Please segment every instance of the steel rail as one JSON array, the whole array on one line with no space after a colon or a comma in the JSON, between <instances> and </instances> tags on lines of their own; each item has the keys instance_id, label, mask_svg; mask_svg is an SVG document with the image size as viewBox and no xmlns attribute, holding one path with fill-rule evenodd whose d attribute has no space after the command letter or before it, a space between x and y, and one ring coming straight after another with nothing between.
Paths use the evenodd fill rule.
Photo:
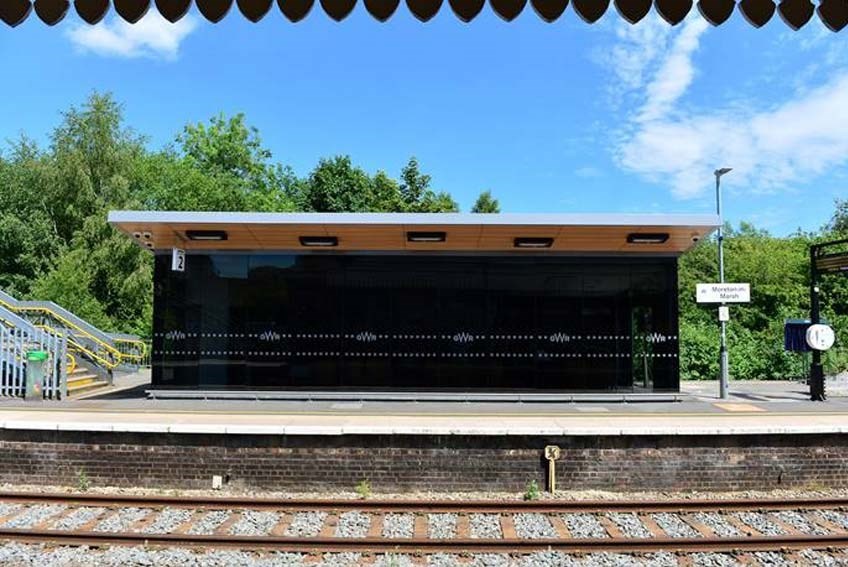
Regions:
<instances>
[{"instance_id":1,"label":"steel rail","mask_svg":"<svg viewBox=\"0 0 848 567\"><path fill-rule=\"evenodd\" d=\"M547 550L574 552L684 552L723 551L727 552L776 550L823 549L843 548L848 546L848 534L697 538L667 538L541 539L464 539L441 540L418 538L409 539L313 537L259 536L239 536L92 532L48 530L0 529L0 540L61 545L86 545L96 547L109 545L208 548L235 548L243 550L306 552L401 552L408 553L473 552L528 553Z\"/></svg>"},{"instance_id":2,"label":"steel rail","mask_svg":"<svg viewBox=\"0 0 848 567\"><path fill-rule=\"evenodd\" d=\"M242 509L309 510L331 511L354 510L374 512L389 511L478 513L482 512L507 513L535 512L542 513L583 512L661 512L712 511L745 511L848 508L848 497L817 498L758 499L754 498L734 499L574 500L536 500L532 501L391 499L370 498L366 499L336 499L308 498L276 499L233 497L208 497L202 496L178 497L163 495L128 495L9 492L0 492L0 502L29 503L58 503L70 505L95 505L109 507L127 506L144 507L191 507L201 509Z\"/></svg>"}]
</instances>

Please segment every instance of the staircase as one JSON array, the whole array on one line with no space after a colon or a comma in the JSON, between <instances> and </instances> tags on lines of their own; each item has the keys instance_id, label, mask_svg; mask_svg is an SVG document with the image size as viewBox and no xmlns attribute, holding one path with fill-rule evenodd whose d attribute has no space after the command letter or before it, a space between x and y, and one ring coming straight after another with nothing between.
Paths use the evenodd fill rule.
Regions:
<instances>
[{"instance_id":1,"label":"staircase","mask_svg":"<svg viewBox=\"0 0 848 567\"><path fill-rule=\"evenodd\" d=\"M110 387L110 382L85 365L77 364L67 375L67 392L68 398L73 399L94 394L107 389Z\"/></svg>"},{"instance_id":2,"label":"staircase","mask_svg":"<svg viewBox=\"0 0 848 567\"><path fill-rule=\"evenodd\" d=\"M113 370L134 371L147 362L147 346L137 336L104 332L53 302L19 300L0 290L0 327L6 340L0 340L0 360L3 364L0 374L0 395L22 395L21 382L26 372L25 349L36 343L51 349L50 360L60 361L59 368L50 379L55 380L49 396L45 389L45 396L53 399L70 397L75 398L91 395L112 385Z\"/></svg>"},{"instance_id":3,"label":"staircase","mask_svg":"<svg viewBox=\"0 0 848 567\"><path fill-rule=\"evenodd\" d=\"M31 370L27 355L30 351L45 351L47 355L47 362L44 368L44 377L41 385L43 397L47 399L61 399L66 397L66 386L67 364L69 360L67 348L67 339L64 335L32 325L28 320L22 318L0 305L0 397L24 397Z\"/></svg>"}]
</instances>

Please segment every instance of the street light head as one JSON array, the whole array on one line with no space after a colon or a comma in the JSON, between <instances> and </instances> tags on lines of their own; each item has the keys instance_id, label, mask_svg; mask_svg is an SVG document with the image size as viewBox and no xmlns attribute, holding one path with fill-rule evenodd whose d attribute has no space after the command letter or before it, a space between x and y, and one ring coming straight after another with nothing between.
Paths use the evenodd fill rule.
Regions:
<instances>
[{"instance_id":1,"label":"street light head","mask_svg":"<svg viewBox=\"0 0 848 567\"><path fill-rule=\"evenodd\" d=\"M719 177L724 175L732 171L732 168L728 168L726 167L724 168L716 169L714 173L716 177Z\"/></svg>"}]
</instances>

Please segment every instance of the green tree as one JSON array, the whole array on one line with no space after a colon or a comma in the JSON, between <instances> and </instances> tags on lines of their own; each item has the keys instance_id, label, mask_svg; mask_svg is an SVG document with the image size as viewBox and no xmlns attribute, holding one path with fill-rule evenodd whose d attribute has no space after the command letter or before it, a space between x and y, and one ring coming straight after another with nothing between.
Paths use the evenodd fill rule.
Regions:
<instances>
[{"instance_id":1,"label":"green tree","mask_svg":"<svg viewBox=\"0 0 848 567\"><path fill-rule=\"evenodd\" d=\"M52 134L49 151L42 153L26 140L20 141L13 149L14 178L18 180L16 193L26 193L32 202L16 208L8 208L12 203L4 203L3 216L16 215L29 234L22 242L33 239L36 245L22 247L22 251L36 249L45 256L32 263L38 265L25 274L31 283L31 289L25 290L19 285L14 286L16 291L35 298L55 301L104 329L134 329L149 332L151 292L151 257L112 229L105 221L108 209L131 206L141 190L133 185L138 178L138 166L145 153L143 138L124 125L122 108L110 95L94 93L81 107L71 107Z\"/></svg>"},{"instance_id":2,"label":"green tree","mask_svg":"<svg viewBox=\"0 0 848 567\"><path fill-rule=\"evenodd\" d=\"M51 243L55 243L56 239L49 224L42 216L22 217L10 212L0 212L0 289L21 297L29 295L33 281L51 268L55 249L51 249Z\"/></svg>"},{"instance_id":3,"label":"green tree","mask_svg":"<svg viewBox=\"0 0 848 567\"><path fill-rule=\"evenodd\" d=\"M458 210L456 202L447 193L436 193L429 188L430 176L420 173L416 159L412 158L403 169L400 182L396 181L382 170L372 177L360 167L354 165L349 156L337 156L320 160L305 182L291 185L296 188L292 199L299 210L322 212L450 212Z\"/></svg>"},{"instance_id":4,"label":"green tree","mask_svg":"<svg viewBox=\"0 0 848 567\"><path fill-rule=\"evenodd\" d=\"M63 120L51 135L51 154L49 158L48 177L43 186L45 203L59 235L65 242L69 241L87 218L99 214L110 207L126 203L130 195L130 177L137 159L144 153L144 139L123 124L123 109L110 94L93 93L81 107L73 107L63 114Z\"/></svg>"},{"instance_id":5,"label":"green tree","mask_svg":"<svg viewBox=\"0 0 848 567\"><path fill-rule=\"evenodd\" d=\"M103 304L92 292L92 268L88 261L87 251L82 248L78 248L62 252L56 262L55 269L41 276L33 285L32 295L41 300L53 301L94 325L102 329L109 329L113 327L113 322L106 313Z\"/></svg>"},{"instance_id":6,"label":"green tree","mask_svg":"<svg viewBox=\"0 0 848 567\"><path fill-rule=\"evenodd\" d=\"M500 206L498 200L493 198L491 192L487 190L488 191L481 192L474 204L471 210L472 213L500 213Z\"/></svg>"},{"instance_id":7,"label":"green tree","mask_svg":"<svg viewBox=\"0 0 848 567\"><path fill-rule=\"evenodd\" d=\"M835 210L828 227L829 231L833 233L837 236L848 237L848 199L843 200L837 199L835 202Z\"/></svg>"},{"instance_id":8,"label":"green tree","mask_svg":"<svg viewBox=\"0 0 848 567\"><path fill-rule=\"evenodd\" d=\"M298 182L291 169L271 162L272 152L263 146L257 128L247 125L243 113L228 118L223 115L214 116L208 123L188 124L176 140L179 150L166 150L152 157L153 176L148 175L147 179L157 184L153 190L154 202L147 202L153 208L168 208L172 210L273 211L288 211L294 208L291 196ZM164 177L178 185L177 190L171 190L172 184L164 185L155 181Z\"/></svg>"},{"instance_id":9,"label":"green tree","mask_svg":"<svg viewBox=\"0 0 848 567\"><path fill-rule=\"evenodd\" d=\"M444 192L434 192L430 187L431 177L421 172L416 157L411 157L401 172L401 179L399 187L403 203L403 208L401 212L457 212L459 209L457 204L450 195Z\"/></svg>"},{"instance_id":10,"label":"green tree","mask_svg":"<svg viewBox=\"0 0 848 567\"><path fill-rule=\"evenodd\" d=\"M0 158L0 248L0 287L16 295L25 296L29 293L33 280L52 267L55 249L63 244L54 220L50 215L49 204L46 200L47 170L49 166L45 157L32 140L23 137L11 144L9 159Z\"/></svg>"},{"instance_id":11,"label":"green tree","mask_svg":"<svg viewBox=\"0 0 848 567\"><path fill-rule=\"evenodd\" d=\"M413 156L402 169L401 174L400 192L404 202L407 207L415 207L429 190L431 178L430 176L421 172L417 158Z\"/></svg>"},{"instance_id":12,"label":"green tree","mask_svg":"<svg viewBox=\"0 0 848 567\"><path fill-rule=\"evenodd\" d=\"M267 164L271 157L271 152L263 146L257 129L246 125L244 115L240 113L227 119L223 114L211 118L208 124L200 123L186 125L177 139L186 157L195 162L198 168L210 173L224 173L245 179L261 178L266 174Z\"/></svg>"},{"instance_id":13,"label":"green tree","mask_svg":"<svg viewBox=\"0 0 848 567\"><path fill-rule=\"evenodd\" d=\"M727 280L752 283L752 303L731 305L731 320L727 328L732 379L768 379L798 377L804 373L805 360L801 355L783 352L783 326L786 318L802 318L809 315L809 303L807 293L809 279L808 250L811 240L809 235L799 234L784 238L777 238L745 222L737 228L725 226L725 259ZM681 374L684 379L715 379L718 372L718 324L715 304L696 304L694 293L696 283L716 281L718 272L716 239L708 239L680 258L679 265L679 289L681 352Z\"/></svg>"},{"instance_id":14,"label":"green tree","mask_svg":"<svg viewBox=\"0 0 848 567\"><path fill-rule=\"evenodd\" d=\"M374 210L374 198L372 180L364 170L353 165L349 156L337 156L329 159L322 159L310 175L303 188L303 192L299 204L306 210L318 212L358 212Z\"/></svg>"}]
</instances>

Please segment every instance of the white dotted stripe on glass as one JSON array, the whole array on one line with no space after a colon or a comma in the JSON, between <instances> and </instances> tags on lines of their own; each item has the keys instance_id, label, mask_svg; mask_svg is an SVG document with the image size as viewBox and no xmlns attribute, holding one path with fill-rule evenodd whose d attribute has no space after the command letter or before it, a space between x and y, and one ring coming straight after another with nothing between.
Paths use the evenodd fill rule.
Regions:
<instances>
[{"instance_id":1,"label":"white dotted stripe on glass","mask_svg":"<svg viewBox=\"0 0 848 567\"><path fill-rule=\"evenodd\" d=\"M542 359L547 358L630 358L632 353L421 353L415 352L411 353L399 352L395 353L381 352L349 352L313 351L294 352L282 351L206 351L154 350L153 355L182 356L287 356L348 356L381 357L388 356L410 358L434 357L455 358L530 358L537 357ZM678 358L677 353L654 353L637 355L637 357L658 358Z\"/></svg>"}]
</instances>

